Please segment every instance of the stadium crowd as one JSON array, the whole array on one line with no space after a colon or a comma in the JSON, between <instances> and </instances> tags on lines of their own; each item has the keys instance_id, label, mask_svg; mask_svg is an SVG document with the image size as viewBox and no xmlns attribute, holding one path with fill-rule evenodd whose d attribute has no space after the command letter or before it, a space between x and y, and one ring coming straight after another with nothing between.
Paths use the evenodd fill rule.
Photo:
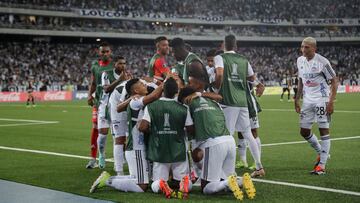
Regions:
<instances>
[{"instance_id":1,"label":"stadium crowd","mask_svg":"<svg viewBox=\"0 0 360 203\"><path fill-rule=\"evenodd\" d=\"M5 91L12 90L16 87L26 85L27 81L32 80L37 88L41 88L46 90L46 86L52 86L56 85L64 88L68 86L72 86L79 90L83 90L87 89L89 82L89 74L91 61L96 58L95 44L65 44L43 43L30 43L0 42L0 90ZM283 75L295 72L296 68L296 58L300 55L299 48L295 47L240 47L238 52L248 57L254 69L258 74L258 78L267 85L278 85ZM330 59L333 66L340 78L341 84L359 84L360 80L360 59L359 48L350 46L341 47L342 52L338 51L341 48L335 46L329 47L320 46L318 52ZM127 60L129 69L134 76L143 76L147 71L148 61L152 56L155 50L154 46L121 46L113 45L113 56L124 56ZM206 61L206 52L212 47L193 47L193 51L201 56L204 61ZM168 60L171 65L175 65L175 59L170 56Z\"/></svg>"},{"instance_id":2,"label":"stadium crowd","mask_svg":"<svg viewBox=\"0 0 360 203\"><path fill-rule=\"evenodd\" d=\"M96 32L138 33L151 34L186 35L209 36L222 36L226 33L232 33L239 36L262 36L285 37L302 37L310 34L315 37L350 37L359 36L360 30L360 26L318 27L304 27L288 26L284 27L264 26L226 26L216 25L212 26L194 25L174 23L147 22L135 21L81 19L40 16L31 16L7 14L2 14L0 17L0 27L28 29L55 30L75 31Z\"/></svg>"},{"instance_id":3,"label":"stadium crowd","mask_svg":"<svg viewBox=\"0 0 360 203\"><path fill-rule=\"evenodd\" d=\"M227 1L214 1L210 0L194 1L190 0L174 1L167 0L163 1L157 0L111 0L107 1L87 0L31 0L27 1L23 0L4 0L0 2L0 6L13 7L30 8L50 10L55 10L70 11L74 9L93 9L114 10L122 12L126 14L133 13L140 15L145 15L149 13L161 13L169 17L174 16L178 17L191 18L202 16L220 16L226 19L252 20L257 19L270 19L293 20L300 18L356 18L360 17L360 0L343 1L341 2L334 0L320 0L316 1L306 0L302 1L280 0L270 0L266 1L256 0L234 0L230 3Z\"/></svg>"}]
</instances>

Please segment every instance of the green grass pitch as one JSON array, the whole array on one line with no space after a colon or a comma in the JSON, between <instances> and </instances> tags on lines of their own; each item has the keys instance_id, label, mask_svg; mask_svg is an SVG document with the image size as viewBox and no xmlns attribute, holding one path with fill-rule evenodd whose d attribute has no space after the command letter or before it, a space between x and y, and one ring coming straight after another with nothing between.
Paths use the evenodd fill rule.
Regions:
<instances>
[{"instance_id":1,"label":"green grass pitch","mask_svg":"<svg viewBox=\"0 0 360 203\"><path fill-rule=\"evenodd\" d=\"M260 126L259 133L262 143L262 160L267 174L263 179L350 191L360 192L360 138L331 141L331 158L328 162L326 176L310 176L309 172L312 168L316 155L307 143L286 145L266 146L266 144L299 141L303 141L299 134L298 116L293 109L293 103L279 102L279 96L263 96L260 101L263 111L260 115ZM87 107L84 100L76 102L62 102L40 103L34 108L26 108L25 104L15 103L11 104L7 103L0 104L0 146L53 152L85 156L89 155L91 119L91 108ZM98 169L90 170L85 169L87 160L83 159L0 149L0 179L8 180L72 193L99 199L104 199L119 202L173 202L182 200L168 200L161 194L152 194L149 189L145 194L123 193L110 188L99 189L95 194L88 194L90 186L102 171ZM360 202L360 196L352 195L265 183L255 182L257 194L254 200L244 199L244 202ZM339 94L335 106L335 114L333 115L330 134L332 138L360 136L360 94ZM210 196L201 195L199 187L195 187L189 198L186 202L231 202L235 200L231 194L222 194ZM109 135L107 145L107 156L112 158L112 140ZM23 119L46 121L56 121L60 123L40 124L29 121L18 121ZM107 163L106 170L113 174L113 163ZM243 174L245 170L237 170L238 175ZM318 135L318 131L314 125L313 131ZM251 156L248 151L248 159L251 164Z\"/></svg>"}]
</instances>

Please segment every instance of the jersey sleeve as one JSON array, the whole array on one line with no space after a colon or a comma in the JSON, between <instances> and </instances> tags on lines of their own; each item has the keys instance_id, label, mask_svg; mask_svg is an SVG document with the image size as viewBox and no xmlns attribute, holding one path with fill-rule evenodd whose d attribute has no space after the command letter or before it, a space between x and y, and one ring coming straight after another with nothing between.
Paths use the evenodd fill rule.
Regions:
<instances>
[{"instance_id":1,"label":"jersey sleeve","mask_svg":"<svg viewBox=\"0 0 360 203\"><path fill-rule=\"evenodd\" d=\"M300 56L297 60L297 63L296 63L298 71L298 78L302 78L302 71L300 67Z\"/></svg>"},{"instance_id":2,"label":"jersey sleeve","mask_svg":"<svg viewBox=\"0 0 360 203\"><path fill-rule=\"evenodd\" d=\"M156 59L156 60L154 64L154 76L158 77L163 78L163 74L166 73L170 72L170 68L166 66L168 65L166 63L164 59L165 58L160 58Z\"/></svg>"},{"instance_id":3,"label":"jersey sleeve","mask_svg":"<svg viewBox=\"0 0 360 203\"><path fill-rule=\"evenodd\" d=\"M135 98L130 101L130 105L129 103L131 109L138 110L144 107L143 101L144 97L140 97L142 98Z\"/></svg>"},{"instance_id":4,"label":"jersey sleeve","mask_svg":"<svg viewBox=\"0 0 360 203\"><path fill-rule=\"evenodd\" d=\"M142 119L148 121L150 123L151 123L151 119L148 109L148 107L145 107L144 114Z\"/></svg>"},{"instance_id":5,"label":"jersey sleeve","mask_svg":"<svg viewBox=\"0 0 360 203\"><path fill-rule=\"evenodd\" d=\"M216 69L219 68L224 68L224 64L222 56L218 55L214 57L214 64Z\"/></svg>"},{"instance_id":6,"label":"jersey sleeve","mask_svg":"<svg viewBox=\"0 0 360 203\"><path fill-rule=\"evenodd\" d=\"M325 76L327 80L330 80L336 76L335 72L331 66L330 62L329 61L325 61L324 64L322 71L322 72Z\"/></svg>"},{"instance_id":7,"label":"jersey sleeve","mask_svg":"<svg viewBox=\"0 0 360 203\"><path fill-rule=\"evenodd\" d=\"M187 116L186 117L185 126L189 126L193 125L193 121L191 116L190 113L189 108L187 108Z\"/></svg>"},{"instance_id":8,"label":"jersey sleeve","mask_svg":"<svg viewBox=\"0 0 360 203\"><path fill-rule=\"evenodd\" d=\"M247 77L254 75L254 72L252 67L248 61L248 72L247 70L248 74L247 72Z\"/></svg>"}]
</instances>

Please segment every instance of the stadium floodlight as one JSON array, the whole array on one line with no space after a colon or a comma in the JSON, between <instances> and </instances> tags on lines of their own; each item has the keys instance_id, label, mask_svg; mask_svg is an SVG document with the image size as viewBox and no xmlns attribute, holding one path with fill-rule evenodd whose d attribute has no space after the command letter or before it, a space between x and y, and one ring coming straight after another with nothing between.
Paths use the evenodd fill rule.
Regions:
<instances>
[{"instance_id":1,"label":"stadium floodlight","mask_svg":"<svg viewBox=\"0 0 360 203\"><path fill-rule=\"evenodd\" d=\"M102 40L99 38L97 38L96 41L99 42Z\"/></svg>"}]
</instances>

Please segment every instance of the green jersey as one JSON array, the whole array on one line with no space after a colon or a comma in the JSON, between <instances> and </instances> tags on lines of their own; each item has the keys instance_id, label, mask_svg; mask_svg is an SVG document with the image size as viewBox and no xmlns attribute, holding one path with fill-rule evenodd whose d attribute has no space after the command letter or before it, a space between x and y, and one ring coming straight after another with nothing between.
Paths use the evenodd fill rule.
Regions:
<instances>
[{"instance_id":1,"label":"green jersey","mask_svg":"<svg viewBox=\"0 0 360 203\"><path fill-rule=\"evenodd\" d=\"M172 67L171 72L173 73L177 73L180 79L184 82L183 76L184 72L184 64L182 63L178 63L180 62L176 63L176 65Z\"/></svg>"},{"instance_id":2,"label":"green jersey","mask_svg":"<svg viewBox=\"0 0 360 203\"><path fill-rule=\"evenodd\" d=\"M188 112L186 107L178 103L173 99L162 98L152 103L147 105L144 115L144 119L150 122L150 131L147 144L146 151L147 159L151 161L163 163L171 163L185 161L186 159L185 132L184 128L186 123Z\"/></svg>"},{"instance_id":3,"label":"green jersey","mask_svg":"<svg viewBox=\"0 0 360 203\"><path fill-rule=\"evenodd\" d=\"M108 64L105 66L100 66L99 60L94 60L92 63L91 70L92 74L93 74L96 86L95 97L95 106L98 107L100 102L100 100L102 97L103 92L102 79L102 73L105 71L112 71L114 67L114 65L112 61Z\"/></svg>"},{"instance_id":4,"label":"green jersey","mask_svg":"<svg viewBox=\"0 0 360 203\"><path fill-rule=\"evenodd\" d=\"M188 83L188 79L192 72L189 68L191 63L195 61L199 61L202 65L204 70L203 69L204 74L204 78L205 77L207 81L205 82L209 83L209 81L206 68L205 68L204 64L200 58L195 54L191 52L189 52L188 56L185 58L184 63L184 67L183 69L182 76L180 76L183 80L186 86Z\"/></svg>"},{"instance_id":5,"label":"green jersey","mask_svg":"<svg viewBox=\"0 0 360 203\"><path fill-rule=\"evenodd\" d=\"M154 77L155 74L154 69L155 62L159 57L160 59L160 54L156 53L149 61L148 72L149 77Z\"/></svg>"},{"instance_id":6,"label":"green jersey","mask_svg":"<svg viewBox=\"0 0 360 203\"><path fill-rule=\"evenodd\" d=\"M219 91L223 98L222 102L224 105L238 107L247 107L247 96L246 98L247 84L248 60L243 56L236 53L226 53L219 55L223 58L224 66L223 81Z\"/></svg>"},{"instance_id":7,"label":"green jersey","mask_svg":"<svg viewBox=\"0 0 360 203\"><path fill-rule=\"evenodd\" d=\"M229 132L226 127L225 119L224 114L218 103L208 98L198 97L192 101L189 107L190 112L192 117L194 121L195 131L195 137L194 137L196 141L204 141L210 138L221 137L219 136L229 135Z\"/></svg>"}]
</instances>

